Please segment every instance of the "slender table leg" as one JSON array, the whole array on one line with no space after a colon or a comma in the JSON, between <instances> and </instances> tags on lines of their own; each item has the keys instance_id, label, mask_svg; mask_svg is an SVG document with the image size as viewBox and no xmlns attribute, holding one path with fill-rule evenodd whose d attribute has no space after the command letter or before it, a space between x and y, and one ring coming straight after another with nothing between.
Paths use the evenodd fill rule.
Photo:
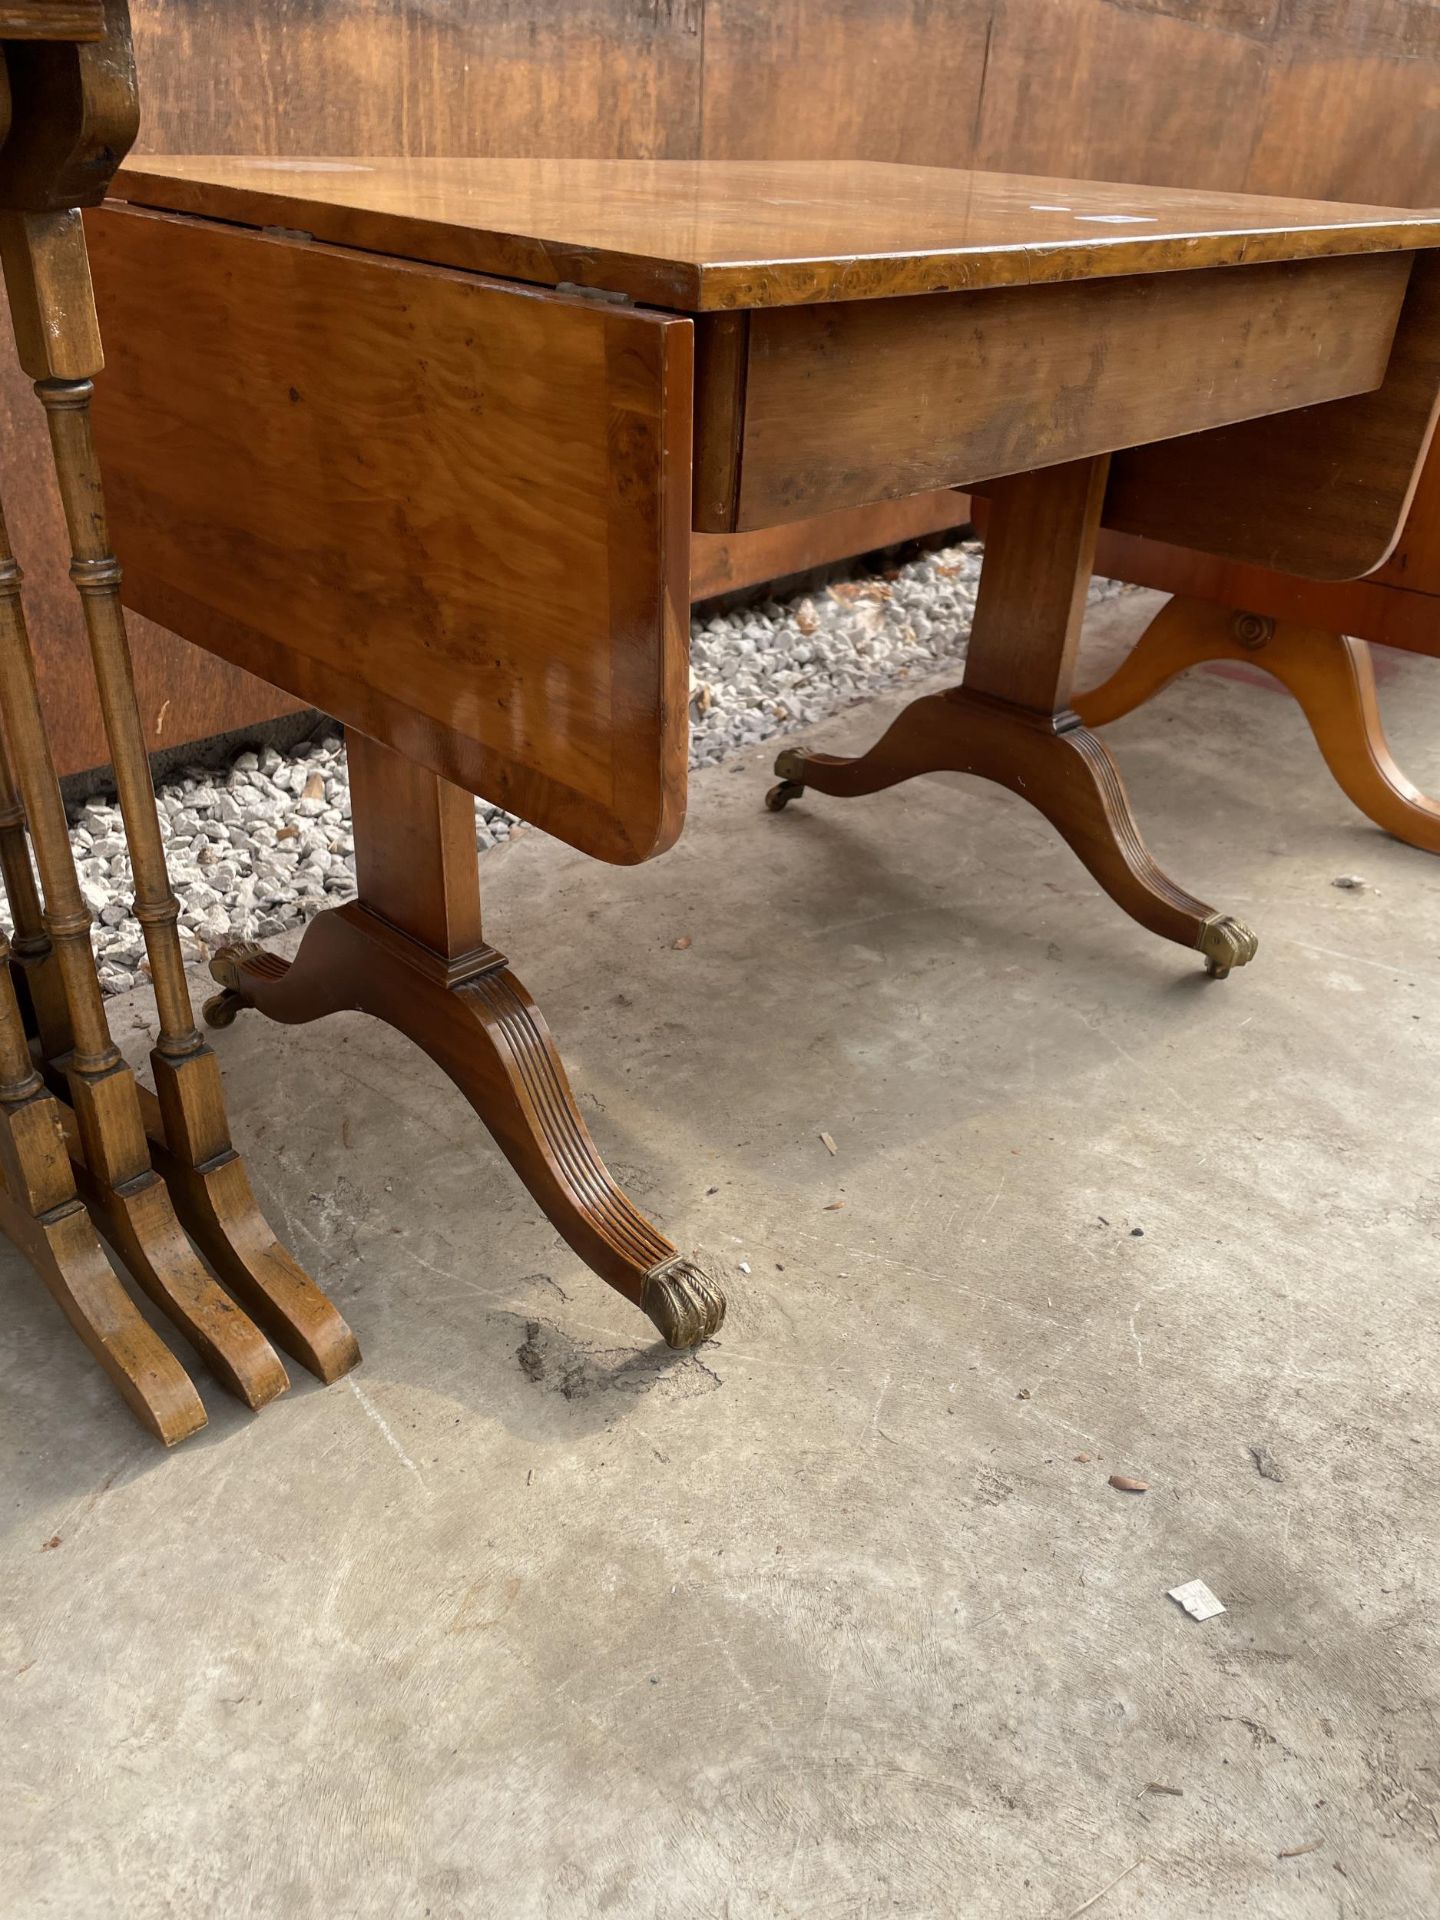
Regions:
<instances>
[{"instance_id":1,"label":"slender table leg","mask_svg":"<svg viewBox=\"0 0 1440 1920\"><path fill-rule=\"evenodd\" d=\"M182 1366L134 1307L110 1266L75 1186L59 1103L44 1087L30 1054L16 982L22 991L43 1053L53 1059L73 1046L62 988L45 928L8 749L0 739L0 865L17 932L12 945L0 932L0 1167L6 1191L0 1197L0 1217L10 1238L27 1253L77 1332L111 1378L142 1425L170 1446L206 1424L205 1408Z\"/></svg>"},{"instance_id":2,"label":"slender table leg","mask_svg":"<svg viewBox=\"0 0 1440 1920\"><path fill-rule=\"evenodd\" d=\"M223 1382L254 1408L263 1405L289 1383L271 1346L206 1273L176 1221L164 1183L151 1167L135 1083L110 1035L90 942L90 923L73 864L67 824L43 723L20 595L22 580L0 517L0 697L34 845L44 903L44 929L54 950L53 964L63 989L73 1048L56 1063L48 1063L68 1092L69 1110L61 1109L77 1185L131 1274L195 1345Z\"/></svg>"},{"instance_id":3,"label":"slender table leg","mask_svg":"<svg viewBox=\"0 0 1440 1920\"><path fill-rule=\"evenodd\" d=\"M1181 673L1208 661L1249 663L1271 674L1298 702L1335 780L1355 805L1386 832L1421 850L1440 853L1440 804L1424 795L1403 773L1392 757L1380 718L1371 650L1365 641L1178 595L1166 603L1110 679L1077 698L1075 706L1086 726L1103 726L1140 706Z\"/></svg>"},{"instance_id":4,"label":"slender table leg","mask_svg":"<svg viewBox=\"0 0 1440 1920\"><path fill-rule=\"evenodd\" d=\"M24 811L14 779L10 751L0 724L0 869L13 920L10 967L28 1030L37 1034L45 1058L55 1058L70 1051L74 1045L62 985L52 961L53 950L46 930L25 828Z\"/></svg>"},{"instance_id":5,"label":"slender table leg","mask_svg":"<svg viewBox=\"0 0 1440 1920\"><path fill-rule=\"evenodd\" d=\"M576 1105L559 1054L535 1002L482 934L473 799L469 794L353 732L347 738L360 900L320 914L307 930L293 964L248 945L223 949L210 964L224 990L204 1010L211 1025L228 1025L240 1008L251 1005L281 1023L303 1023L342 1009L363 1010L404 1032L442 1067L474 1108L557 1230L598 1274L649 1316L672 1348L692 1347L719 1330L725 1298L712 1276L680 1254L635 1207L606 1170Z\"/></svg>"},{"instance_id":6,"label":"slender table leg","mask_svg":"<svg viewBox=\"0 0 1440 1920\"><path fill-rule=\"evenodd\" d=\"M843 798L871 793L926 772L965 771L1006 786L1041 810L1118 905L1149 930L1205 955L1208 971L1220 978L1252 957L1258 944L1251 930L1188 894L1160 870L1146 849L1116 764L1068 704L1109 459L1103 455L1007 479L990 489L990 519L975 616L962 686L914 701L870 750L852 759L786 748L775 761L780 783L766 798L776 812L809 788Z\"/></svg>"},{"instance_id":7,"label":"slender table leg","mask_svg":"<svg viewBox=\"0 0 1440 1920\"><path fill-rule=\"evenodd\" d=\"M81 221L76 213L14 217L4 234L6 275L23 357L46 413L57 479L72 546L71 577L79 591L136 882L135 914L141 924L156 995L159 1034L150 1058L159 1101L138 1089L153 1160L186 1227L229 1289L271 1339L325 1381L335 1380L359 1360L359 1349L344 1319L278 1240L259 1210L244 1165L230 1140L217 1061L194 1023L177 929L178 909L168 878L119 594L120 569L110 548L103 492L90 423L91 378L102 366Z\"/></svg>"}]
</instances>

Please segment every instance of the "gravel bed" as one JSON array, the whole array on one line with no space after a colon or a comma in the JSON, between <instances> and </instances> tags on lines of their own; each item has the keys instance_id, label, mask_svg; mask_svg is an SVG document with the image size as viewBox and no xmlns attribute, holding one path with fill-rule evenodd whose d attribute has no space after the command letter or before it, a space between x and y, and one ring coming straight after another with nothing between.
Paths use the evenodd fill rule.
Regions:
<instances>
[{"instance_id":1,"label":"gravel bed","mask_svg":"<svg viewBox=\"0 0 1440 1920\"><path fill-rule=\"evenodd\" d=\"M964 655L979 573L980 546L969 542L927 552L904 564L815 591L708 615L691 623L691 766L705 767L796 727L816 722L858 701L956 664ZM227 769L187 768L158 788L157 803L173 887L181 903L181 935L187 958L200 963L228 940L265 940L353 894L355 865L346 764L340 734L333 729L283 754L271 746L239 753ZM118 809L110 799L91 799L72 811L72 842L87 904L94 915L101 982L108 993L127 990L145 970L141 930L128 911L134 884ZM527 830L511 815L477 801L477 844L482 852ZM1111 581L1096 581L1091 600L1124 590Z\"/></svg>"}]
</instances>

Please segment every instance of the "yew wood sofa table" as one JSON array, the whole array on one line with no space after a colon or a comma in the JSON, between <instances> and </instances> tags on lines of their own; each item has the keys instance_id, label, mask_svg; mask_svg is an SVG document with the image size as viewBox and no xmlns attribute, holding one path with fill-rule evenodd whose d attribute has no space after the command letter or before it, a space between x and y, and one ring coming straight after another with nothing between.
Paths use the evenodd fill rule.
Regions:
<instances>
[{"instance_id":1,"label":"yew wood sofa table","mask_svg":"<svg viewBox=\"0 0 1440 1920\"><path fill-rule=\"evenodd\" d=\"M615 1185L588 1136L542 1016L482 930L472 796L480 793L600 860L633 864L665 851L681 830L686 793L689 534L749 530L946 485L989 496L989 538L963 685L916 700L872 750L852 760L786 750L774 805L801 793L864 794L927 771L964 770L1006 785L1044 811L1110 895L1140 924L1227 971L1252 956L1254 936L1173 883L1149 858L1112 758L1069 709L1072 665L1098 528L1136 514L1180 542L1231 537L1185 484L1194 449L1247 422L1247 458L1274 468L1262 512L1280 528L1314 523L1307 476L1284 465L1293 420L1313 444L1352 409L1390 400L1398 467L1416 453L1435 394L1433 267L1440 215L872 164L151 158L131 165L89 225L101 311L118 350L96 409L130 605L344 722L350 759L359 899L312 922L293 964L246 946L216 956L217 1022L248 1005L289 1023L360 1007L409 1035L450 1073L569 1244L680 1347L714 1331L725 1305L715 1280L678 1254Z\"/></svg>"}]
</instances>

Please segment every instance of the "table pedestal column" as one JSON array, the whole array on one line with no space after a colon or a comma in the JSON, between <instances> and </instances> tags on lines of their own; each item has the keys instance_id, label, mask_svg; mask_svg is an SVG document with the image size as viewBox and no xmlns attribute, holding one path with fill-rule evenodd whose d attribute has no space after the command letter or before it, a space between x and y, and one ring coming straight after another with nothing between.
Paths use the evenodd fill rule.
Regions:
<instances>
[{"instance_id":1,"label":"table pedestal column","mask_svg":"<svg viewBox=\"0 0 1440 1920\"><path fill-rule=\"evenodd\" d=\"M985 556L963 685L912 702L868 752L849 758L786 748L775 762L780 781L766 801L777 812L808 789L844 798L873 793L926 772L966 772L1005 785L1039 809L1055 826L1106 892L1143 927L1205 955L1209 972L1219 977L1252 958L1258 942L1249 929L1190 895L1161 871L1145 847L1116 763L1068 704L1109 459L1101 456L1010 478L992 486Z\"/></svg>"},{"instance_id":2,"label":"table pedestal column","mask_svg":"<svg viewBox=\"0 0 1440 1920\"><path fill-rule=\"evenodd\" d=\"M719 1330L725 1298L713 1278L678 1252L638 1210L609 1174L578 1110L560 1056L539 1010L502 955L482 938L473 796L353 731L347 738L359 900L321 913L308 927L293 964L249 945L227 946L210 963L224 990L204 1008L211 1026L227 1025L242 1007L254 1007L277 1021L296 1025L345 1009L367 1012L407 1035L447 1073L492 1134L551 1223L591 1268L650 1317L671 1347L692 1347Z\"/></svg>"}]
</instances>

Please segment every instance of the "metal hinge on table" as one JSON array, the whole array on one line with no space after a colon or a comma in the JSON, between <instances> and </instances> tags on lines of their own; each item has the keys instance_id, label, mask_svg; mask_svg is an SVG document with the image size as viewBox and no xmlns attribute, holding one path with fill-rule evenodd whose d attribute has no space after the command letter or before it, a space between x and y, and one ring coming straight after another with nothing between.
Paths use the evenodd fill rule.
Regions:
<instances>
[{"instance_id":1,"label":"metal hinge on table","mask_svg":"<svg viewBox=\"0 0 1440 1920\"><path fill-rule=\"evenodd\" d=\"M619 305L633 304L632 296L620 291L562 281L556 285L556 292L595 301Z\"/></svg>"}]
</instances>

